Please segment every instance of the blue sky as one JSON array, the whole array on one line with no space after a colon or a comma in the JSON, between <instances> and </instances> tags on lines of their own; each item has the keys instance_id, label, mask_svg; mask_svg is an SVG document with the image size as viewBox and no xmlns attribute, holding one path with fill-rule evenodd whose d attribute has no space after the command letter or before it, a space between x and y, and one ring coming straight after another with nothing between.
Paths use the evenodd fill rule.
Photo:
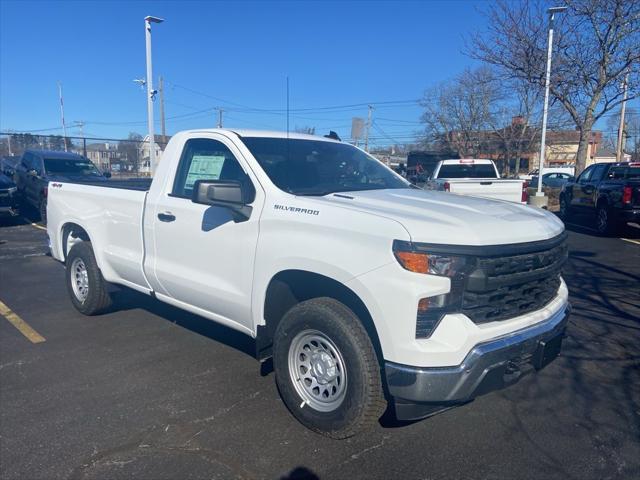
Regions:
<instances>
[{"instance_id":1,"label":"blue sky","mask_svg":"<svg viewBox=\"0 0 640 480\"><path fill-rule=\"evenodd\" d=\"M164 75L168 134L184 129L215 126L217 113L211 109L221 105L225 110L225 127L286 129L286 116L281 112L264 112L259 110L283 110L286 105L286 79L289 75L291 109L315 109L291 113L290 126L315 126L320 134L332 129L348 138L352 116L366 116L366 106L338 109L319 109L324 107L381 102L416 100L428 87L457 74L474 63L463 54L465 33L484 27L484 19L478 12L484 2L462 1L382 2L172 2L0 1L0 129L34 130L60 127L57 81L63 82L66 124L85 120L85 135L121 138L131 131L146 132L146 96L132 80L145 77L144 16L155 15L167 20L153 29L154 76ZM419 127L420 107L409 103L379 104L373 113L377 128L371 133L379 145L391 143L386 137L405 142ZM78 128L69 128L69 134L79 134ZM45 133L62 133L53 129Z\"/></svg>"}]
</instances>

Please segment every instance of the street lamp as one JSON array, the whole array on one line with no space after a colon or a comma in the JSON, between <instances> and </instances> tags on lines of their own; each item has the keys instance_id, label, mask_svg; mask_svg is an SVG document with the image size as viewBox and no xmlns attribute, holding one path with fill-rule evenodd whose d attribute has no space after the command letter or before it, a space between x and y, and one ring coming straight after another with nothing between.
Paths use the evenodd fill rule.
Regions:
<instances>
[{"instance_id":1,"label":"street lamp","mask_svg":"<svg viewBox=\"0 0 640 480\"><path fill-rule=\"evenodd\" d=\"M545 91L543 113L541 140L539 168L538 181L536 197L544 197L542 190L543 171L546 142L546 131L548 110L549 90L553 37L553 25L555 14L564 12L567 8L565 5L560 7L553 7L548 9L549 19L548 44L545 84Z\"/></svg>"},{"instance_id":2,"label":"street lamp","mask_svg":"<svg viewBox=\"0 0 640 480\"><path fill-rule=\"evenodd\" d=\"M147 94L148 126L150 161L151 174L154 175L157 167L155 147L154 124L154 119L153 102L156 92L153 88L152 57L151 50L151 23L162 23L164 20L160 18L151 16L146 16L145 21L146 51L146 78Z\"/></svg>"}]
</instances>

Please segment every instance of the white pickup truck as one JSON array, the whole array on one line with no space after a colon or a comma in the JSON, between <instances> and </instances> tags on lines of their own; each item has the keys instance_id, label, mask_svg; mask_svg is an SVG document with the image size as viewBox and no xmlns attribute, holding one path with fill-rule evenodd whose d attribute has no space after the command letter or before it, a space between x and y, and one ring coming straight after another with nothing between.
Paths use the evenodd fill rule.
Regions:
<instances>
[{"instance_id":1,"label":"white pickup truck","mask_svg":"<svg viewBox=\"0 0 640 480\"><path fill-rule=\"evenodd\" d=\"M570 308L560 269L568 254L563 223L548 212L521 205L420 190L358 148L323 137L269 132L213 129L180 132L170 140L151 185L113 181L93 185L58 182L49 183L48 232L52 257L66 264L66 281L73 306L86 315L94 315L110 307L109 284L126 286L254 337L258 360L273 358L276 381L285 404L305 426L334 438L345 438L375 423L389 403L399 420L419 419L513 382L528 371L542 368L558 355Z\"/></svg>"},{"instance_id":2,"label":"white pickup truck","mask_svg":"<svg viewBox=\"0 0 640 480\"><path fill-rule=\"evenodd\" d=\"M527 182L521 179L501 179L499 172L494 162L488 159L458 159L440 161L436 166L431 176L426 183L425 189L443 191L465 195L488 198L526 204L528 199Z\"/></svg>"}]
</instances>

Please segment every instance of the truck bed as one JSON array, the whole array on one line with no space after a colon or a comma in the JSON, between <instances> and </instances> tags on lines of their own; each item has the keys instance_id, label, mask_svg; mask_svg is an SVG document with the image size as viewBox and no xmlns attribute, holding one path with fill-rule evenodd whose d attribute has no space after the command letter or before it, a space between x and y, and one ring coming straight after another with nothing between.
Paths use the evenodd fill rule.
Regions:
<instances>
[{"instance_id":1,"label":"truck bed","mask_svg":"<svg viewBox=\"0 0 640 480\"><path fill-rule=\"evenodd\" d=\"M152 178L135 178L133 179L124 179L116 180L110 179L107 181L99 181L101 182L90 181L74 182L84 185L88 185L108 188L112 188L141 191L147 191L150 189Z\"/></svg>"}]
</instances>

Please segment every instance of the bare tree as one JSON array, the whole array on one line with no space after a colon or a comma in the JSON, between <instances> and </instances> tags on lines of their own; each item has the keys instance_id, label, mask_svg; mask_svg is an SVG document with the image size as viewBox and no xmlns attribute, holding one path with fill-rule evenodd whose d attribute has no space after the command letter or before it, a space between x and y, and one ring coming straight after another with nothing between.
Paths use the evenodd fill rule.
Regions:
<instances>
[{"instance_id":1,"label":"bare tree","mask_svg":"<svg viewBox=\"0 0 640 480\"><path fill-rule=\"evenodd\" d=\"M142 135L136 132L130 132L127 140L122 140L118 142L117 150L126 158L126 161L130 164L132 171L138 173L140 166L140 150L143 143L143 139Z\"/></svg>"},{"instance_id":2,"label":"bare tree","mask_svg":"<svg viewBox=\"0 0 640 480\"><path fill-rule=\"evenodd\" d=\"M439 145L444 149L455 151L462 157L472 157L483 151L486 141L486 133L491 125L492 106L499 100L499 94L495 89L492 72L488 67L474 70L468 69L451 82L443 83L425 92L420 105L425 109L421 119L425 125L426 141Z\"/></svg>"},{"instance_id":3,"label":"bare tree","mask_svg":"<svg viewBox=\"0 0 640 480\"><path fill-rule=\"evenodd\" d=\"M621 84L625 75L629 73L629 99L635 98L640 92L640 0L565 0L569 9L561 15L555 26L555 40L550 93L566 110L579 132L579 142L576 165L577 172L585 168L587 152L593 126L600 118L622 102ZM486 9L490 29L486 33L472 36L469 54L499 68L506 77L525 81L543 87L546 62L547 21L546 8L552 4L544 0L524 0L517 2L499 0Z\"/></svg>"}]
</instances>

